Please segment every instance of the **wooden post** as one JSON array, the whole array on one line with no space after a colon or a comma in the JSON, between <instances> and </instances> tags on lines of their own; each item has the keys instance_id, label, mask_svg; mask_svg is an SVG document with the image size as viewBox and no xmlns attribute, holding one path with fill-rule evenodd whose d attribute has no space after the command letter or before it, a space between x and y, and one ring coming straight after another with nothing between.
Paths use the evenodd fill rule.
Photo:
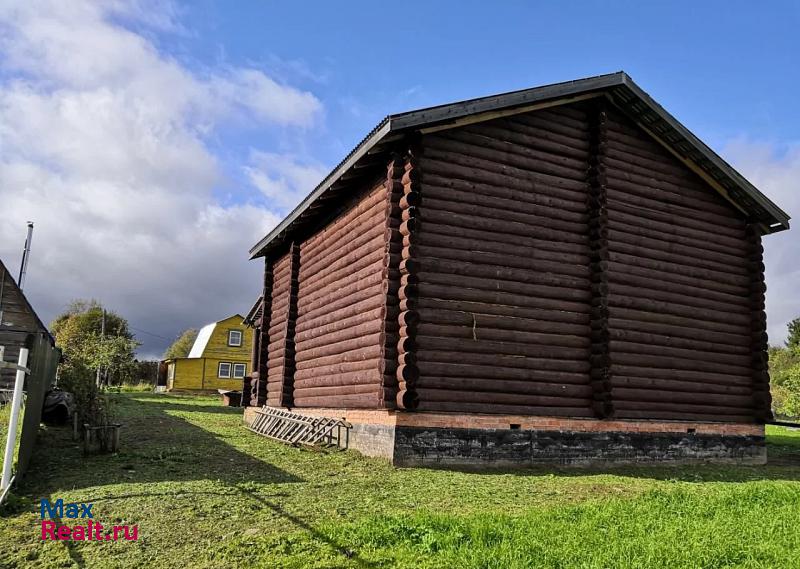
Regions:
<instances>
[{"instance_id":1,"label":"wooden post","mask_svg":"<svg viewBox=\"0 0 800 569\"><path fill-rule=\"evenodd\" d=\"M260 407L266 404L267 394L267 375L268 363L269 331L271 316L272 293L273 283L273 261L269 258L265 258L264 277L262 299L262 315L260 331L260 350L257 367L252 369L253 379L250 405Z\"/></svg>"},{"instance_id":2,"label":"wooden post","mask_svg":"<svg viewBox=\"0 0 800 569\"><path fill-rule=\"evenodd\" d=\"M285 325L284 342L283 381L281 388L280 405L288 408L293 406L293 384L295 368L295 332L298 313L299 273L301 260L299 243L293 242L290 247L290 277L288 307L288 312Z\"/></svg>"},{"instance_id":3,"label":"wooden post","mask_svg":"<svg viewBox=\"0 0 800 569\"><path fill-rule=\"evenodd\" d=\"M751 322L752 343L751 348L751 359L753 383L753 403L755 419L760 422L766 422L773 419L769 386L768 357L768 339L766 329L765 298L766 285L764 280L763 247L761 241L761 233L757 224L751 223L746 226L746 237L749 247Z\"/></svg>"}]
</instances>

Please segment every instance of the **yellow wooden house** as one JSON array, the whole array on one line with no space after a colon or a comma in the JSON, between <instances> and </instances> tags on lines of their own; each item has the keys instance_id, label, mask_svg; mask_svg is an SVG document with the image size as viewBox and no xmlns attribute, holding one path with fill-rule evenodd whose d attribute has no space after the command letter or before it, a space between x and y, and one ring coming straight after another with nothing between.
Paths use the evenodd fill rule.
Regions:
<instances>
[{"instance_id":1,"label":"yellow wooden house","mask_svg":"<svg viewBox=\"0 0 800 569\"><path fill-rule=\"evenodd\" d=\"M166 367L166 382L167 390L192 391L226 389L241 390L243 378L249 373L251 349L253 340L252 329L243 325L243 316L236 314L225 319L206 325L199 330L197 337L187 357L166 360L161 364Z\"/></svg>"}]
</instances>

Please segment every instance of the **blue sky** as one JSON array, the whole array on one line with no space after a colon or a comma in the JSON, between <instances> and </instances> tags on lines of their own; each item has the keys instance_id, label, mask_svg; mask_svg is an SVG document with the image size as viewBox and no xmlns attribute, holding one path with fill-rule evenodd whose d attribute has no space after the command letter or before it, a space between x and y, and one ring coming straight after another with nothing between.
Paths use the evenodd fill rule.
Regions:
<instances>
[{"instance_id":1,"label":"blue sky","mask_svg":"<svg viewBox=\"0 0 800 569\"><path fill-rule=\"evenodd\" d=\"M736 166L789 213L799 216L800 108L795 102L800 84L800 3L792 2L749 3L743 2L407 2L391 6L376 2L222 2L207 0L172 4L147 0L105 2L10 1L0 12L0 134L7 133L0 170L0 196L9 198L21 228L0 228L0 255L14 267L26 218L38 221L28 292L48 320L73 297L99 297L144 331L142 355L157 355L180 330L247 309L258 288L258 265L245 260L247 248L273 225L386 114L473 97L622 70L708 144ZM768 306L772 339L780 341L786 321L800 313L795 287L799 277L797 240L787 234L768 239ZM63 279L59 288L46 285L41 275L56 273Z\"/></svg>"}]
</instances>

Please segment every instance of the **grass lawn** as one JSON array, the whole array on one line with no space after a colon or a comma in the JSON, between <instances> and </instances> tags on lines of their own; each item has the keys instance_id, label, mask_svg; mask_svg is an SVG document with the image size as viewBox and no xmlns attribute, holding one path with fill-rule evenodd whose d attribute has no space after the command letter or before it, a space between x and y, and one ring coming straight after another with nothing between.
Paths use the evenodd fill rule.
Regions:
<instances>
[{"instance_id":1,"label":"grass lawn","mask_svg":"<svg viewBox=\"0 0 800 569\"><path fill-rule=\"evenodd\" d=\"M0 567L395 567L739 567L800 568L800 432L769 428L769 467L690 467L630 468L599 471L550 469L488 474L393 468L381 460L364 458L353 452L321 452L284 446L244 430L239 410L220 407L217 398L126 393L115 396L124 428L120 454L84 458L66 429L46 429L27 477L0 518ZM72 502L93 502L94 519L104 524L138 524L139 541L41 542L37 500L44 497Z\"/></svg>"}]
</instances>

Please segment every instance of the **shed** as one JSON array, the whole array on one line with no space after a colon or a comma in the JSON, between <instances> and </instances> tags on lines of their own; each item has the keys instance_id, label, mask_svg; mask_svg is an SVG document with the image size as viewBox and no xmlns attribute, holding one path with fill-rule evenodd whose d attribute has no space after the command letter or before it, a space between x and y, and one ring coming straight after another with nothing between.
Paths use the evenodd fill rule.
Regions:
<instances>
[{"instance_id":1,"label":"shed","mask_svg":"<svg viewBox=\"0 0 800 569\"><path fill-rule=\"evenodd\" d=\"M17 364L20 348L27 346L31 348L38 336L48 346L52 348L55 344L53 339L48 330L32 307L28 300L18 286L16 280L0 259L0 346L4 347L4 361ZM0 368L0 390L8 394L13 388L16 375L16 370ZM0 393L0 403L5 399Z\"/></svg>"},{"instance_id":2,"label":"shed","mask_svg":"<svg viewBox=\"0 0 800 569\"><path fill-rule=\"evenodd\" d=\"M771 418L761 236L790 228L787 215L621 72L387 116L282 223L251 248L251 258L264 258L263 294L250 316L255 329L252 373L246 384L249 405L288 408L300 413L344 418L353 425L350 446L401 465L526 465L544 462L707 460L764 463L764 423Z\"/></svg>"}]
</instances>

